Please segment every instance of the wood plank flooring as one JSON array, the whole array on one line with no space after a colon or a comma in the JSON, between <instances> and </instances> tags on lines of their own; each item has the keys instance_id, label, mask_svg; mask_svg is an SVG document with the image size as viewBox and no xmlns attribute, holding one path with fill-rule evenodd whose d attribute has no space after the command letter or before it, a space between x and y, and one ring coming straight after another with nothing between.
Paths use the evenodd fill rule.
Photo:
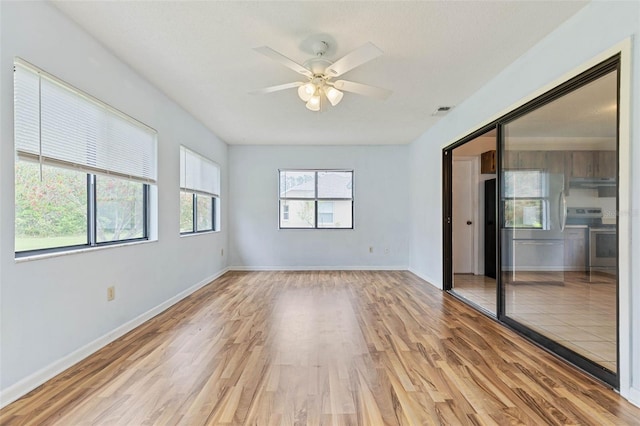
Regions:
<instances>
[{"instance_id":1,"label":"wood plank flooring","mask_svg":"<svg viewBox=\"0 0 640 426\"><path fill-rule=\"evenodd\" d=\"M451 424L455 425L556 424L609 425L638 424L640 408L634 407L611 390L408 272L326 271L320 272L230 272L0 411L1 425L35 424L176 425L234 424L259 425L384 425Z\"/></svg>"},{"instance_id":2,"label":"wood plank flooring","mask_svg":"<svg viewBox=\"0 0 640 426\"><path fill-rule=\"evenodd\" d=\"M553 272L556 277L561 273L562 281L553 285L545 283L545 272L519 272L520 276L530 277L531 282L514 284L506 277L505 299L507 316L614 372L617 368L617 283L615 276L596 272L592 273L573 271ZM468 274L455 274L453 292L495 314L496 308L496 281L488 277Z\"/></svg>"}]
</instances>

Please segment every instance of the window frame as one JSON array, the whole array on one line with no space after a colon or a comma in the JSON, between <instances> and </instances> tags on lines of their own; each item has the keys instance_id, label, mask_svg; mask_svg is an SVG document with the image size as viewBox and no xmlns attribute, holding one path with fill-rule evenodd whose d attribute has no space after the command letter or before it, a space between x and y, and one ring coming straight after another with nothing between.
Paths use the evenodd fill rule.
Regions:
<instances>
[{"instance_id":1,"label":"window frame","mask_svg":"<svg viewBox=\"0 0 640 426\"><path fill-rule=\"evenodd\" d=\"M93 212L92 211L93 227L90 231L92 234L92 240L96 243L92 245L96 247L127 243L130 242L149 240L149 184L142 184L143 202L142 208L143 212L143 237L131 238L109 241L98 242L97 233L97 221L98 203L96 178L99 176L95 174L89 174L87 179L90 179L92 187L91 201Z\"/></svg>"},{"instance_id":2,"label":"window frame","mask_svg":"<svg viewBox=\"0 0 640 426\"><path fill-rule=\"evenodd\" d=\"M192 231L184 231L180 230L180 236L215 232L219 231L216 226L216 210L218 206L218 197L208 194L204 194L186 190L181 189L180 191L191 195L192 211ZM209 198L212 200L211 219L212 228L210 229L199 230L197 224L197 197L199 196Z\"/></svg>"},{"instance_id":3,"label":"window frame","mask_svg":"<svg viewBox=\"0 0 640 426\"><path fill-rule=\"evenodd\" d=\"M278 169L278 200L278 230L353 230L355 214L354 211L354 169ZM351 227L318 226L318 218L319 212L318 206L319 202L335 202L350 201L351 209ZM313 173L314 179L314 197L282 197L281 190L281 180L282 172L290 172ZM351 197L318 197L318 173L351 173ZM302 227L282 226L284 221L282 207L282 201L298 201L313 202L314 216L314 226L310 227Z\"/></svg>"},{"instance_id":4,"label":"window frame","mask_svg":"<svg viewBox=\"0 0 640 426\"><path fill-rule=\"evenodd\" d=\"M502 200L504 212L508 211L506 206L510 203L514 204L510 207L515 211L516 207L515 205L518 201L531 202L540 202L540 226L532 226L523 224L518 226L515 221L512 223L507 223L507 218L505 217L502 227L503 229L518 230L548 230L548 217L549 203L547 198L541 197L527 197L521 198L516 197L512 198L506 198Z\"/></svg>"},{"instance_id":5,"label":"window frame","mask_svg":"<svg viewBox=\"0 0 640 426\"><path fill-rule=\"evenodd\" d=\"M87 219L87 243L55 247L25 250L19 251L14 249L15 259L44 254L66 252L71 252L77 250L125 244L133 242L144 241L149 241L149 189L150 185L145 183L135 182L143 185L143 237L97 242L97 197L95 179L97 174L86 173ZM54 165L48 167L54 167L58 169L65 169ZM16 160L19 161L27 161L25 160Z\"/></svg>"},{"instance_id":6,"label":"window frame","mask_svg":"<svg viewBox=\"0 0 640 426\"><path fill-rule=\"evenodd\" d=\"M506 213L508 203L513 203L512 207L515 214L515 204L519 201L532 201L540 203L540 226L516 226L515 222L508 225L507 218L504 214L502 225L503 229L520 230L549 230L550 201L549 197L544 188L548 185L548 180L547 171L543 169L504 169L502 181L507 182L506 173L521 172L535 173L540 175L541 189L540 187L541 195L514 196L505 194L502 198L502 207Z\"/></svg>"}]
</instances>

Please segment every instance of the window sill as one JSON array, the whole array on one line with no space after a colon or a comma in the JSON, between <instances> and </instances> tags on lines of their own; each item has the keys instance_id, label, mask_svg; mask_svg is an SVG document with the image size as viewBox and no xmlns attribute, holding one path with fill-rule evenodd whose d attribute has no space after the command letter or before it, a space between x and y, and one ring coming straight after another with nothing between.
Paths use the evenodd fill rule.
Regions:
<instances>
[{"instance_id":1,"label":"window sill","mask_svg":"<svg viewBox=\"0 0 640 426\"><path fill-rule=\"evenodd\" d=\"M180 238L184 238L202 235L207 235L220 233L222 231L218 230L213 230L211 231L207 231L191 233L180 234Z\"/></svg>"},{"instance_id":2,"label":"window sill","mask_svg":"<svg viewBox=\"0 0 640 426\"><path fill-rule=\"evenodd\" d=\"M156 238L153 240L148 240L138 241L119 243L101 246L67 250L62 251L38 254L15 258L15 263L24 263L37 260L72 255L82 253L98 251L112 249L127 246L132 246L158 242Z\"/></svg>"},{"instance_id":3,"label":"window sill","mask_svg":"<svg viewBox=\"0 0 640 426\"><path fill-rule=\"evenodd\" d=\"M284 227L280 227L279 226L278 231L296 231L294 230L303 231L310 231L325 230L329 231L336 230L343 230L347 231L356 229L354 227L344 228L332 228L328 227L310 228L306 228Z\"/></svg>"}]
</instances>

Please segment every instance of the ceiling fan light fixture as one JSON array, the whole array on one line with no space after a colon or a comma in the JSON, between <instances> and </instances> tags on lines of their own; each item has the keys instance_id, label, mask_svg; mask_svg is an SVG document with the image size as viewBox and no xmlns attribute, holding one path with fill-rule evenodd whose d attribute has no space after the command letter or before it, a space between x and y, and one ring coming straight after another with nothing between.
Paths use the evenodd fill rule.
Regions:
<instances>
[{"instance_id":1,"label":"ceiling fan light fixture","mask_svg":"<svg viewBox=\"0 0 640 426\"><path fill-rule=\"evenodd\" d=\"M310 82L303 85L298 88L298 95L300 99L306 102L310 100L315 93L316 89L315 85L311 82Z\"/></svg>"},{"instance_id":2,"label":"ceiling fan light fixture","mask_svg":"<svg viewBox=\"0 0 640 426\"><path fill-rule=\"evenodd\" d=\"M324 88L324 92L327 98L328 99L332 106L335 106L342 100L344 93L333 87L327 86Z\"/></svg>"},{"instance_id":3,"label":"ceiling fan light fixture","mask_svg":"<svg viewBox=\"0 0 640 426\"><path fill-rule=\"evenodd\" d=\"M356 82L343 80L331 81L334 77L338 77L361 65L378 57L384 53L370 42L356 49L335 61L327 60L325 56L329 50L329 44L324 41L318 41L311 46L316 56L300 64L280 53L266 46L255 48L256 51L278 62L288 68L304 76L306 80L282 84L252 91L251 94L266 94L296 87L299 98L306 104L307 109L318 112L325 108L324 104L326 100L333 106L337 106L341 101L345 92L386 100L392 92L388 90Z\"/></svg>"},{"instance_id":4,"label":"ceiling fan light fixture","mask_svg":"<svg viewBox=\"0 0 640 426\"><path fill-rule=\"evenodd\" d=\"M320 96L317 94L311 97L306 104L306 106L309 110L314 111L319 111L320 109Z\"/></svg>"}]
</instances>

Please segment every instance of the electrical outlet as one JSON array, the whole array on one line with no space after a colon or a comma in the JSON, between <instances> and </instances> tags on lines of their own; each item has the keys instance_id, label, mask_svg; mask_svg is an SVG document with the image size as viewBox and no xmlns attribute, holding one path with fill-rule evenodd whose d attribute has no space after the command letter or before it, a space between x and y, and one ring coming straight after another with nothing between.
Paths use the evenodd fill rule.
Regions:
<instances>
[{"instance_id":1,"label":"electrical outlet","mask_svg":"<svg viewBox=\"0 0 640 426\"><path fill-rule=\"evenodd\" d=\"M373 246L370 246L369 249L369 253L373 253Z\"/></svg>"},{"instance_id":2,"label":"electrical outlet","mask_svg":"<svg viewBox=\"0 0 640 426\"><path fill-rule=\"evenodd\" d=\"M384 249L384 254L387 255L388 255L390 251L388 247Z\"/></svg>"},{"instance_id":3,"label":"electrical outlet","mask_svg":"<svg viewBox=\"0 0 640 426\"><path fill-rule=\"evenodd\" d=\"M113 301L115 298L115 286L111 286L107 288L107 301Z\"/></svg>"}]
</instances>

